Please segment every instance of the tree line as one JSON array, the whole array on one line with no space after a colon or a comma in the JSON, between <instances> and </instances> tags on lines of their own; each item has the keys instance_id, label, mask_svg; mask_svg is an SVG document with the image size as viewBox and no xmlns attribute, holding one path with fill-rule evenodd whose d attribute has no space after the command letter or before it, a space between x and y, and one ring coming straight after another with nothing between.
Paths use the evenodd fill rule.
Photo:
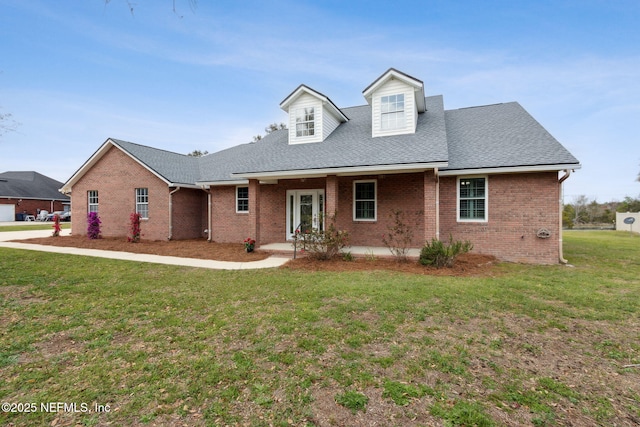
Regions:
<instances>
[{"instance_id":1,"label":"tree line","mask_svg":"<svg viewBox=\"0 0 640 427\"><path fill-rule=\"evenodd\" d=\"M588 225L599 225L597 226L609 225L613 226L616 218L616 212L640 212L640 198L633 198L628 196L621 202L613 201L615 202L600 203L595 200L591 200L583 195L576 197L572 203L565 204L563 210L563 225L566 229Z\"/></svg>"}]
</instances>

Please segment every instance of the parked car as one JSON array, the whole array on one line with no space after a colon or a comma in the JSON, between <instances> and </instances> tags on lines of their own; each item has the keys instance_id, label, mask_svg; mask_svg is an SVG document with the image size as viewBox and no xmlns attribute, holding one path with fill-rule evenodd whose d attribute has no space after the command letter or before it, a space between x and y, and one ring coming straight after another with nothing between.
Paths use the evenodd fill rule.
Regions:
<instances>
[{"instance_id":1,"label":"parked car","mask_svg":"<svg viewBox=\"0 0 640 427\"><path fill-rule=\"evenodd\" d=\"M55 215L57 215L59 216L61 221L62 221L62 215L65 213L62 211L54 211L56 212L49 213L46 217L45 221L53 221Z\"/></svg>"},{"instance_id":2,"label":"parked car","mask_svg":"<svg viewBox=\"0 0 640 427\"><path fill-rule=\"evenodd\" d=\"M60 221L64 221L67 222L71 221L71 211L65 211L67 212L63 212L60 216Z\"/></svg>"},{"instance_id":3,"label":"parked car","mask_svg":"<svg viewBox=\"0 0 640 427\"><path fill-rule=\"evenodd\" d=\"M36 217L36 221L47 221L47 219L49 212L46 210L41 210Z\"/></svg>"}]
</instances>

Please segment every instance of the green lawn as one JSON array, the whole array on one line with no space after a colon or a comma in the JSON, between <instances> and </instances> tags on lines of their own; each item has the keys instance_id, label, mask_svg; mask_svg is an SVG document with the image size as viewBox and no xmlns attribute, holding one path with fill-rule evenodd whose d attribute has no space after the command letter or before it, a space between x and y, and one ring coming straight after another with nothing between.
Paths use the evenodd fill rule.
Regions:
<instances>
[{"instance_id":1,"label":"green lawn","mask_svg":"<svg viewBox=\"0 0 640 427\"><path fill-rule=\"evenodd\" d=\"M14 250L0 248L0 402L14 403L11 410L37 409L31 413L0 412L0 425L147 425L352 426L373 424L393 426L471 425L607 425L632 426L640 423L640 366L640 332L640 236L616 232L565 232L565 256L574 267L503 264L496 267L491 277L432 277L374 271L354 273L302 272L283 270L224 272Z\"/></svg>"},{"instance_id":2,"label":"green lawn","mask_svg":"<svg viewBox=\"0 0 640 427\"><path fill-rule=\"evenodd\" d=\"M29 223L24 225L9 225L0 226L0 232L13 231L19 231L42 230L49 230L53 228L53 222L38 222L37 224L33 223ZM71 229L71 222L60 222L61 229Z\"/></svg>"}]
</instances>

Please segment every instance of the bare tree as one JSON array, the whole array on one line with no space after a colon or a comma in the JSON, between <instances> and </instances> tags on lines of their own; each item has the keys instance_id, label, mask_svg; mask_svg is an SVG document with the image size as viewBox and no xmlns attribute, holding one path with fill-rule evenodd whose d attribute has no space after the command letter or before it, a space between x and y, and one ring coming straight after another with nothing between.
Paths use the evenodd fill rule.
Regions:
<instances>
[{"instance_id":1,"label":"bare tree","mask_svg":"<svg viewBox=\"0 0 640 427\"><path fill-rule=\"evenodd\" d=\"M210 153L207 151L195 150L192 152L187 154L188 156L195 157L202 157L207 155Z\"/></svg>"},{"instance_id":2,"label":"bare tree","mask_svg":"<svg viewBox=\"0 0 640 427\"><path fill-rule=\"evenodd\" d=\"M4 113L0 112L0 138L5 134L9 132L15 131L19 125L19 123L13 119L12 113Z\"/></svg>"},{"instance_id":3,"label":"bare tree","mask_svg":"<svg viewBox=\"0 0 640 427\"><path fill-rule=\"evenodd\" d=\"M137 5L137 4L130 0L123 0L126 4L129 9L132 16L134 15L134 10ZM197 0L185 0L188 4L191 10L193 11L196 9L197 5ZM176 7L176 0L172 0L172 5L174 14L175 14L181 18L183 17L182 15L178 14ZM105 1L105 5L109 4L112 0L103 0Z\"/></svg>"},{"instance_id":4,"label":"bare tree","mask_svg":"<svg viewBox=\"0 0 640 427\"><path fill-rule=\"evenodd\" d=\"M281 122L279 124L274 122L274 123L269 124L265 129L266 134L269 134L273 132L278 130L287 129L287 125L286 124ZM257 142L261 140L263 138L261 135L257 135L253 137L253 142Z\"/></svg>"}]
</instances>

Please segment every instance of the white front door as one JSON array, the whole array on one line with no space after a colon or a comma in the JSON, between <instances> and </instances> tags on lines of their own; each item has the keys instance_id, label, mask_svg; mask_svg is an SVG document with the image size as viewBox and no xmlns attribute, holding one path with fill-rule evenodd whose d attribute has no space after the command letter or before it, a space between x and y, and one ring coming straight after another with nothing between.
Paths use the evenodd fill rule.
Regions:
<instances>
[{"instance_id":1,"label":"white front door","mask_svg":"<svg viewBox=\"0 0 640 427\"><path fill-rule=\"evenodd\" d=\"M290 240L294 236L296 229L303 233L316 229L323 230L324 225L322 217L324 212L324 190L319 189L313 190L291 190L287 191L287 229L286 238Z\"/></svg>"}]
</instances>

